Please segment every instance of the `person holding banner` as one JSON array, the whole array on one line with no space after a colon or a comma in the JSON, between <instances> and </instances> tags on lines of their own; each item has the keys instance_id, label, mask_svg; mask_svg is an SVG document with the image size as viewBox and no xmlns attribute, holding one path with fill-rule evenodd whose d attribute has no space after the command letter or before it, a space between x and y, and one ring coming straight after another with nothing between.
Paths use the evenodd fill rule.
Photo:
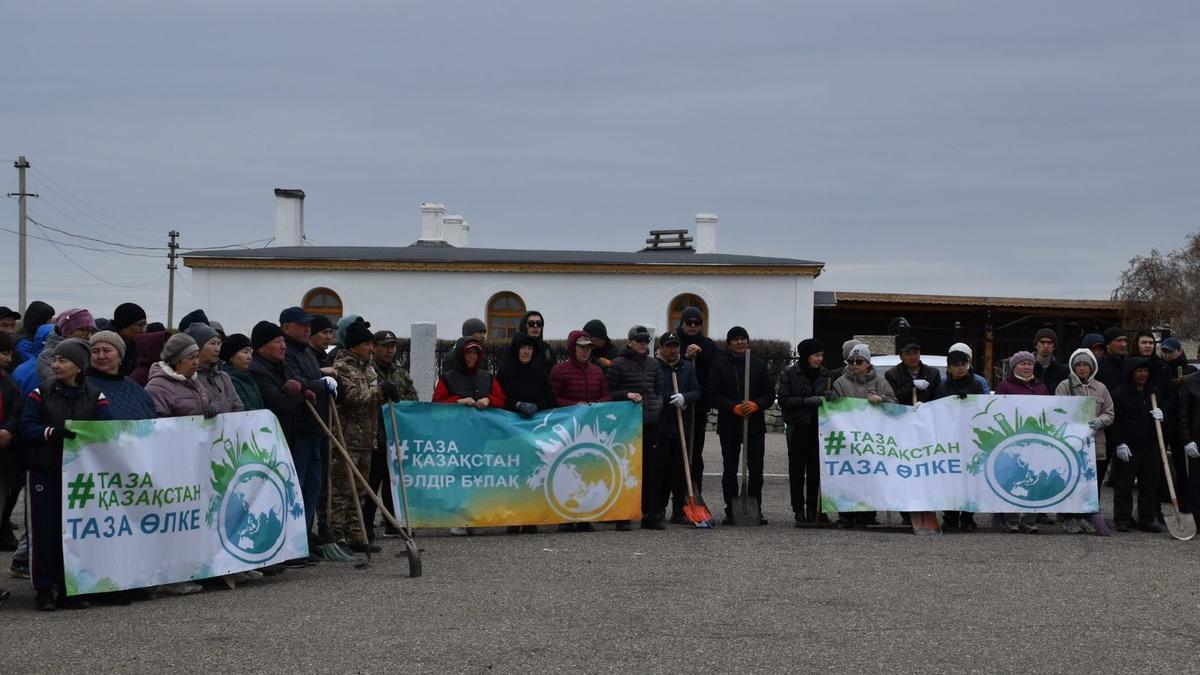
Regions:
<instances>
[{"instance_id":1,"label":"person holding banner","mask_svg":"<svg viewBox=\"0 0 1200 675\"><path fill-rule=\"evenodd\" d=\"M718 410L717 430L723 456L722 490L726 506L724 524L734 524L734 502L738 497L738 474L742 448L743 420L749 420L746 453L749 476L748 493L758 504L761 513L766 424L764 411L775 402L775 392L765 361L752 355L749 361L749 389L746 389L746 356L749 349L749 335L745 328L736 325L727 332L727 351L712 364L706 389L707 400ZM758 525L766 525L768 520L760 517Z\"/></svg>"},{"instance_id":2,"label":"person holding banner","mask_svg":"<svg viewBox=\"0 0 1200 675\"><path fill-rule=\"evenodd\" d=\"M1009 358L1010 373L997 385L996 395L1034 395L1045 396L1050 394L1045 384L1036 377L1035 372L1036 358L1030 351L1019 351ZM1002 521L1009 533L1025 532L1035 535L1039 530L1036 515L1031 513L1011 513L1007 514L997 514L993 517Z\"/></svg>"},{"instance_id":3,"label":"person holding banner","mask_svg":"<svg viewBox=\"0 0 1200 675\"><path fill-rule=\"evenodd\" d=\"M555 399L550 387L548 372L533 363L533 359L537 344L536 340L524 333L516 333L504 355L498 378L505 397L505 408L526 418L531 418L539 411L555 408ZM507 534L528 533L538 533L537 525L510 525L506 527Z\"/></svg>"},{"instance_id":4,"label":"person holding banner","mask_svg":"<svg viewBox=\"0 0 1200 675\"><path fill-rule=\"evenodd\" d=\"M105 394L108 400L111 419L124 420L152 419L156 417L156 409L153 401L143 388L130 378L122 375L120 371L124 362L124 351L127 347L126 343L119 334L111 331L102 331L94 334L90 339L91 351L90 364L86 375L89 383Z\"/></svg>"},{"instance_id":5,"label":"person holding banner","mask_svg":"<svg viewBox=\"0 0 1200 675\"><path fill-rule=\"evenodd\" d=\"M221 368L229 376L238 397L242 402L244 410L250 411L264 409L264 405L260 391L249 371L253 356L253 351L249 338L243 334L235 333L227 337L222 343L220 354Z\"/></svg>"},{"instance_id":6,"label":"person holding banner","mask_svg":"<svg viewBox=\"0 0 1200 675\"><path fill-rule=\"evenodd\" d=\"M885 372L885 376L894 393L899 404L911 407L915 403L924 403L940 398L939 393L941 378L937 370L921 362L921 348L918 340L912 336L902 336L899 340L899 354L902 362Z\"/></svg>"},{"instance_id":7,"label":"person holding banner","mask_svg":"<svg viewBox=\"0 0 1200 675\"><path fill-rule=\"evenodd\" d=\"M986 381L974 373L971 367L972 351L965 343L956 343L950 347L947 357L947 376L939 390L939 398L954 396L962 398L973 395L985 395L991 393ZM972 512L944 511L942 529L946 531L973 531L978 528Z\"/></svg>"},{"instance_id":8,"label":"person holding banner","mask_svg":"<svg viewBox=\"0 0 1200 675\"><path fill-rule=\"evenodd\" d=\"M493 406L503 408L505 401L505 397L498 381L484 366L485 350L482 341L469 336L453 354L453 366L439 376L432 398L433 403L450 403L468 406L481 411ZM474 534L474 529L466 527L455 527L450 530L451 534L459 536L468 536Z\"/></svg>"},{"instance_id":9,"label":"person holding banner","mask_svg":"<svg viewBox=\"0 0 1200 675\"><path fill-rule=\"evenodd\" d=\"M51 365L53 376L34 389L26 399L21 419L24 464L28 470L28 521L30 525L30 556L33 587L36 591L35 604L39 611L53 611L59 608L86 608L89 603L80 597L67 597L62 544L62 469L63 441L76 435L64 426L68 420L111 420L108 400L100 390L88 382L83 373L90 362L91 346L83 339L67 338L54 348Z\"/></svg>"},{"instance_id":10,"label":"person holding banner","mask_svg":"<svg viewBox=\"0 0 1200 675\"><path fill-rule=\"evenodd\" d=\"M1162 468L1155 423L1164 423L1164 427L1179 432L1178 424L1173 427L1165 426L1167 416L1163 409L1152 404L1152 396L1161 402L1164 394L1151 382L1151 366L1147 358L1131 357L1126 360L1126 380L1113 394L1115 421L1109 428L1109 441L1114 445L1117 458L1124 465L1115 477L1114 513L1117 531L1129 531L1132 525L1144 532L1163 532L1163 527L1155 520L1159 515L1158 489ZM1133 511L1133 493L1135 479L1138 493L1136 523Z\"/></svg>"},{"instance_id":11,"label":"person holding banner","mask_svg":"<svg viewBox=\"0 0 1200 675\"><path fill-rule=\"evenodd\" d=\"M1095 399L1097 416L1088 424L1093 431L1093 440L1098 479L1103 476L1107 463L1105 428L1114 422L1114 402L1106 386L1095 378L1097 363L1091 350L1082 348L1072 353L1069 362L1071 373L1067 379L1059 383L1054 392L1055 396L1087 396ZM1096 530L1090 519L1096 514L1065 514L1064 529L1073 534ZM1103 534L1106 527L1096 531Z\"/></svg>"},{"instance_id":12,"label":"person holding banner","mask_svg":"<svg viewBox=\"0 0 1200 675\"><path fill-rule=\"evenodd\" d=\"M154 402L158 417L175 417L195 415L215 416L218 410L211 404L207 393L197 378L199 348L191 337L185 333L177 333L168 339L160 354L161 360L152 366L146 390Z\"/></svg>"},{"instance_id":13,"label":"person holding banner","mask_svg":"<svg viewBox=\"0 0 1200 675\"><path fill-rule=\"evenodd\" d=\"M828 522L827 517L820 513L818 500L820 475L819 456L818 412L824 400L837 395L833 393L833 380L829 371L823 367L824 347L817 339L805 339L796 346L797 362L780 375L778 387L778 400L787 428L788 462L790 493L795 527L802 527L805 523Z\"/></svg>"},{"instance_id":14,"label":"person holding banner","mask_svg":"<svg viewBox=\"0 0 1200 675\"><path fill-rule=\"evenodd\" d=\"M896 402L896 396L886 378L875 369L871 363L871 353L867 344L857 344L852 346L846 358L845 373L834 382L833 388L838 397L865 399L873 405ZM875 522L877 514L873 511L839 513L838 526L849 529L864 527Z\"/></svg>"},{"instance_id":15,"label":"person holding banner","mask_svg":"<svg viewBox=\"0 0 1200 675\"><path fill-rule=\"evenodd\" d=\"M652 338L646 326L636 325L628 330L626 345L605 373L613 400L629 400L641 406L643 418L643 454L642 529L664 530L664 514L657 511L658 494L666 489L667 461L662 449L656 448L659 416L663 406L664 389L660 364L649 352ZM617 530L628 531L630 526L628 521L616 521Z\"/></svg>"},{"instance_id":16,"label":"person holding banner","mask_svg":"<svg viewBox=\"0 0 1200 675\"><path fill-rule=\"evenodd\" d=\"M554 366L551 370L549 378L552 392L559 407L590 403L612 401L604 371L590 360L593 344L589 335L583 330L573 330L568 335L567 343L571 349L571 358ZM561 532L592 532L596 529L591 522L561 523L557 529Z\"/></svg>"}]
</instances>

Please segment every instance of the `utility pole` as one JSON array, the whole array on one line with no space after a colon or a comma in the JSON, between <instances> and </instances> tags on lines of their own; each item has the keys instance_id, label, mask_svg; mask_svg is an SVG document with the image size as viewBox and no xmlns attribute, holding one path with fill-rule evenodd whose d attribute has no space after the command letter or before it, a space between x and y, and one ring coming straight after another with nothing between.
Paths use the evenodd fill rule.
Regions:
<instances>
[{"instance_id":1,"label":"utility pole","mask_svg":"<svg viewBox=\"0 0 1200 675\"><path fill-rule=\"evenodd\" d=\"M169 232L168 255L169 284L168 297L168 305L167 328L169 329L174 326L173 313L174 296L176 263L178 256L176 252L179 247L177 239L181 234L177 231L173 230Z\"/></svg>"},{"instance_id":2,"label":"utility pole","mask_svg":"<svg viewBox=\"0 0 1200 675\"><path fill-rule=\"evenodd\" d=\"M24 156L19 156L13 167L18 169L19 189L18 193L8 193L8 197L17 196L19 205L19 252L18 311L24 312L27 305L27 214L26 197L38 197L38 195L26 192L26 171L31 165Z\"/></svg>"}]
</instances>

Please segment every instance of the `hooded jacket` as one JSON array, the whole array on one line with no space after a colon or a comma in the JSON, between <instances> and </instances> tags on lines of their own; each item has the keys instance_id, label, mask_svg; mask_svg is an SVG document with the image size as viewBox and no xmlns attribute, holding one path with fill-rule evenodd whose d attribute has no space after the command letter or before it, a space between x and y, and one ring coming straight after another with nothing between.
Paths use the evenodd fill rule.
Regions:
<instances>
[{"instance_id":1,"label":"hooded jacket","mask_svg":"<svg viewBox=\"0 0 1200 675\"><path fill-rule=\"evenodd\" d=\"M541 337L535 337L529 336L538 343L535 347L533 362L544 369L547 373L558 363L558 359L552 347ZM521 318L518 325L517 332L529 335L527 323L529 318L535 315L545 317L539 311L528 311ZM543 326L543 336L544 334L545 326Z\"/></svg>"},{"instance_id":2,"label":"hooded jacket","mask_svg":"<svg viewBox=\"0 0 1200 675\"><path fill-rule=\"evenodd\" d=\"M1114 402L1110 393L1105 385L1096 379L1097 362L1090 350L1081 348L1072 353L1068 363L1074 364L1079 359L1087 360L1091 367L1091 376L1085 381L1080 379L1074 372L1072 367L1067 379L1059 383L1053 394L1060 396L1089 396L1096 401L1097 418L1101 420L1103 426L1094 433L1096 460L1107 460L1105 428L1113 424L1115 413Z\"/></svg>"},{"instance_id":3,"label":"hooded jacket","mask_svg":"<svg viewBox=\"0 0 1200 675\"><path fill-rule=\"evenodd\" d=\"M785 421L789 426L816 425L819 402L814 406L809 404L804 400L815 396L824 398L828 392L832 391L834 380L828 370L822 366L811 368L808 364L809 357L816 352L815 344L805 340L797 350L798 360L780 375L778 386L778 401Z\"/></svg>"},{"instance_id":4,"label":"hooded jacket","mask_svg":"<svg viewBox=\"0 0 1200 675\"><path fill-rule=\"evenodd\" d=\"M18 334L14 350L16 358L20 363L35 359L41 351L44 338L39 342L38 334L44 326L51 325L47 323L52 319L55 314L54 308L42 301L33 301L28 306L24 314L22 329Z\"/></svg>"},{"instance_id":5,"label":"hooded jacket","mask_svg":"<svg viewBox=\"0 0 1200 675\"><path fill-rule=\"evenodd\" d=\"M146 392L154 402L157 417L178 417L204 414L205 409L209 402L208 396L195 373L189 379L178 373L169 365L160 361L151 367L149 380L146 386Z\"/></svg>"},{"instance_id":6,"label":"hooded jacket","mask_svg":"<svg viewBox=\"0 0 1200 675\"><path fill-rule=\"evenodd\" d=\"M1124 382L1112 394L1115 416L1115 421L1108 429L1107 442L1114 447L1125 444L1135 449L1152 450L1157 451L1157 434L1154 420L1150 413L1152 408L1151 395L1154 394L1164 414L1163 427L1165 433L1169 429L1172 433L1164 439L1168 441L1177 434L1179 427L1178 422L1173 419L1173 411L1164 408L1165 403L1161 394L1151 379L1139 390L1133 382L1133 373L1140 367L1149 367L1149 361L1142 357L1130 357L1125 360Z\"/></svg>"},{"instance_id":7,"label":"hooded jacket","mask_svg":"<svg viewBox=\"0 0 1200 675\"><path fill-rule=\"evenodd\" d=\"M44 348L46 340L54 331L54 325L47 324L39 327L36 331L34 340L31 347L36 349L34 354L14 369L13 374L14 381L20 389L23 396L27 395L41 383L46 378L39 378L37 368L37 357Z\"/></svg>"},{"instance_id":8,"label":"hooded jacket","mask_svg":"<svg viewBox=\"0 0 1200 675\"><path fill-rule=\"evenodd\" d=\"M142 387L129 378L119 374L111 375L89 368L86 376L89 383L105 395L109 402L110 420L130 420L153 419L157 416L154 402Z\"/></svg>"},{"instance_id":9,"label":"hooded jacket","mask_svg":"<svg viewBox=\"0 0 1200 675\"><path fill-rule=\"evenodd\" d=\"M567 344L571 351L568 360L557 364L551 369L549 377L551 388L559 407L585 403L604 402L613 400L609 392L607 380L603 371L596 365L590 362L581 364L574 357L574 345L578 338L587 335L582 330L574 330L569 333Z\"/></svg>"},{"instance_id":10,"label":"hooded jacket","mask_svg":"<svg viewBox=\"0 0 1200 675\"><path fill-rule=\"evenodd\" d=\"M462 398L471 398L477 400L485 397L489 399L490 407L503 408L505 404L505 396L496 378L484 367L486 355L483 350L483 343L469 337L462 345L462 349L455 349L453 367L443 372L437 382L432 398L433 402L455 403ZM474 368L468 368L465 361L467 346L472 344L478 345L480 353L479 360Z\"/></svg>"},{"instance_id":11,"label":"hooded jacket","mask_svg":"<svg viewBox=\"0 0 1200 675\"><path fill-rule=\"evenodd\" d=\"M511 342L503 357L502 364L497 378L504 393L506 410L516 411L518 403L524 402L536 405L539 411L556 407L555 397L550 387L549 374L534 364L532 360L526 364L521 363L519 357L519 347L524 344L535 347L536 341L522 333L518 333Z\"/></svg>"},{"instance_id":12,"label":"hooded jacket","mask_svg":"<svg viewBox=\"0 0 1200 675\"><path fill-rule=\"evenodd\" d=\"M360 358L347 348L339 351L333 365L339 384L339 394L337 404L339 416L343 424L347 445L354 448L369 449L376 447L380 415L379 410L382 403L382 391L378 374L372 365L373 357Z\"/></svg>"},{"instance_id":13,"label":"hooded jacket","mask_svg":"<svg viewBox=\"0 0 1200 675\"><path fill-rule=\"evenodd\" d=\"M676 392L672 374L678 383L678 392L683 394L685 405L682 411L702 400L703 393L696 375L694 365L687 359L680 357L673 365L658 357L663 387L663 401L658 432L660 436L673 439L679 439L678 421L675 407L666 402ZM685 419L685 429L687 424Z\"/></svg>"},{"instance_id":14,"label":"hooded jacket","mask_svg":"<svg viewBox=\"0 0 1200 675\"><path fill-rule=\"evenodd\" d=\"M897 403L896 396L886 378L877 371L872 365L868 364L867 369L862 375L856 375L846 368L842 376L835 381L833 388L836 394L840 397L867 399L871 393L878 395L886 402Z\"/></svg>"},{"instance_id":15,"label":"hooded jacket","mask_svg":"<svg viewBox=\"0 0 1200 675\"><path fill-rule=\"evenodd\" d=\"M642 396L643 425L656 425L662 410L664 389L660 362L648 351L644 354L638 354L632 347L626 346L605 373L608 384L610 396L616 401L626 400L629 393L636 393Z\"/></svg>"},{"instance_id":16,"label":"hooded jacket","mask_svg":"<svg viewBox=\"0 0 1200 675\"><path fill-rule=\"evenodd\" d=\"M204 389L209 401L215 405L218 413L240 412L245 410L245 406L239 395L230 375L220 368L216 363L208 367L199 369L196 374L197 380Z\"/></svg>"},{"instance_id":17,"label":"hooded jacket","mask_svg":"<svg viewBox=\"0 0 1200 675\"><path fill-rule=\"evenodd\" d=\"M36 370L39 382L43 382L53 377L52 365L53 361L54 350L66 337L60 334L57 330L54 330L47 334L42 351L36 356Z\"/></svg>"},{"instance_id":18,"label":"hooded jacket","mask_svg":"<svg viewBox=\"0 0 1200 675\"><path fill-rule=\"evenodd\" d=\"M766 433L765 412L775 401L775 391L765 361L752 355L750 361L750 382L749 393L745 393L745 356L726 351L711 365L705 390L707 402L718 411L717 429L719 434L741 433L743 418L733 412L733 407L747 400L753 401L760 408L749 419L749 431L755 433Z\"/></svg>"},{"instance_id":19,"label":"hooded jacket","mask_svg":"<svg viewBox=\"0 0 1200 675\"><path fill-rule=\"evenodd\" d=\"M142 334L135 339L138 349L138 360L133 371L130 375L131 379L144 387L148 382L151 368L158 360L166 342L170 335L165 331Z\"/></svg>"},{"instance_id":20,"label":"hooded jacket","mask_svg":"<svg viewBox=\"0 0 1200 675\"><path fill-rule=\"evenodd\" d=\"M1178 436L1181 443L1196 442L1200 445L1200 372L1194 372L1184 378L1179 399L1177 414L1178 421L1176 427Z\"/></svg>"}]
</instances>

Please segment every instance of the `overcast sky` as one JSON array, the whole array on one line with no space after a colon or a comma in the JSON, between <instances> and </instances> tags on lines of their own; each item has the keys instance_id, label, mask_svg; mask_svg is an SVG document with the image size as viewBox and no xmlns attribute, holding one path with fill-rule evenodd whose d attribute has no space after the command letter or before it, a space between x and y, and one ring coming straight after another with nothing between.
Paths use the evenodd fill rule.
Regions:
<instances>
[{"instance_id":1,"label":"overcast sky","mask_svg":"<svg viewBox=\"0 0 1200 675\"><path fill-rule=\"evenodd\" d=\"M307 233L314 244L408 245L419 236L419 202L440 201L472 223L472 246L636 250L649 229L690 227L698 210L719 214L718 250L826 261L818 289L1105 299L1131 254L1181 245L1200 213L1200 4L1193 2L737 2L274 2L134 3L22 3L0 0L7 63L0 71L0 152L5 193L17 191L12 159L23 153L33 163L31 208L45 225L125 245L162 246L171 227L180 230L185 248L228 244L272 237L275 186L305 189ZM165 260L62 249L105 284L70 265L48 242L30 241L30 297L95 308L104 316L122 299L140 301L158 319L165 313ZM16 303L16 235L0 230L0 305ZM17 229L16 200L6 201L0 227ZM190 305L185 271L176 308ZM49 231L53 239L87 245L86 241Z\"/></svg>"}]
</instances>

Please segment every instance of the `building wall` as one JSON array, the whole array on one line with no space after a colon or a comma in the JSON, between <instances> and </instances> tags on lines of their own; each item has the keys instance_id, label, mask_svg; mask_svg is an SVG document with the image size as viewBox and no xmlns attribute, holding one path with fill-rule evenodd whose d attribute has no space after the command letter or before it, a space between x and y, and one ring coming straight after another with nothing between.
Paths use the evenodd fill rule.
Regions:
<instances>
[{"instance_id":1,"label":"building wall","mask_svg":"<svg viewBox=\"0 0 1200 675\"><path fill-rule=\"evenodd\" d=\"M594 317L604 321L613 337L621 337L636 322L654 327L656 332L664 331L669 302L681 293L699 294L709 305L709 334L722 339L729 326L742 324L754 338L785 339L794 343L813 334L813 277L801 276L725 276L475 273L193 269L191 307L202 307L229 332L248 332L261 319L276 320L282 307L300 305L308 290L326 286L341 296L344 314L362 314L377 329L388 328L406 336L411 322L436 322L440 338L457 338L464 318L485 316L487 302L495 294L506 290L521 296L527 308L545 313L548 338L562 338Z\"/></svg>"}]
</instances>

